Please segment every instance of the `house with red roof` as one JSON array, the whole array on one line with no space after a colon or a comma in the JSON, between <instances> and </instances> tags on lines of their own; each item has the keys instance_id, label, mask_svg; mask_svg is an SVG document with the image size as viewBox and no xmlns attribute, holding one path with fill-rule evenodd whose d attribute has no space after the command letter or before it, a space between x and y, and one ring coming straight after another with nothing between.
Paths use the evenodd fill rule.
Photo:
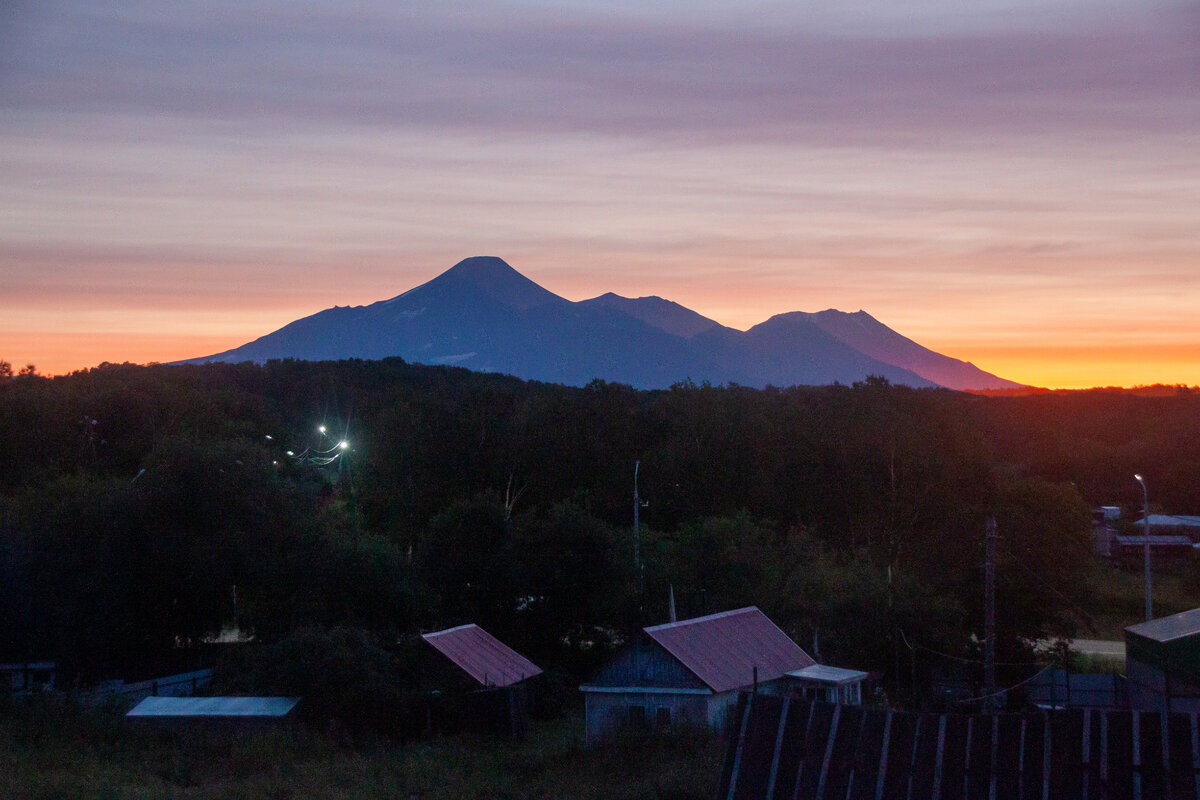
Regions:
<instances>
[{"instance_id":1,"label":"house with red roof","mask_svg":"<svg viewBox=\"0 0 1200 800\"><path fill-rule=\"evenodd\" d=\"M664 730L679 725L721 728L740 691L753 690L768 694L806 694L832 680L837 684L835 695L849 702L861 697L858 688L866 674L842 669L828 675L812 668L820 666L757 607L750 607L644 628L639 637L596 673L590 681L579 688L585 693L586 739L590 743L618 729Z\"/></svg>"}]
</instances>

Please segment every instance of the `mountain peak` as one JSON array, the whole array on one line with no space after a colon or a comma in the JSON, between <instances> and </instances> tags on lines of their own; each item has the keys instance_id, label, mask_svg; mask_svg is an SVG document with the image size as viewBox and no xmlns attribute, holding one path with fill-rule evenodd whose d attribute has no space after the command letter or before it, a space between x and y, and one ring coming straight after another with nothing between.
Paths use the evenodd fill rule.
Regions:
<instances>
[{"instance_id":1,"label":"mountain peak","mask_svg":"<svg viewBox=\"0 0 1200 800\"><path fill-rule=\"evenodd\" d=\"M462 260L443 273L443 277L451 275L460 276L474 280L485 281L510 278L514 275L521 276L514 268L501 258L493 256L473 256Z\"/></svg>"},{"instance_id":2,"label":"mountain peak","mask_svg":"<svg viewBox=\"0 0 1200 800\"><path fill-rule=\"evenodd\" d=\"M710 329L721 327L718 323L676 303L657 296L640 297L635 299L623 297L612 292L608 292L590 300L581 301L579 305L589 305L613 309L673 335L690 338Z\"/></svg>"},{"instance_id":3,"label":"mountain peak","mask_svg":"<svg viewBox=\"0 0 1200 800\"><path fill-rule=\"evenodd\" d=\"M507 307L521 311L553 303L564 303L569 302L543 288L517 271L501 258L493 256L476 256L464 259L432 280L393 299L395 301L437 294L459 297L462 291L478 292Z\"/></svg>"}]
</instances>

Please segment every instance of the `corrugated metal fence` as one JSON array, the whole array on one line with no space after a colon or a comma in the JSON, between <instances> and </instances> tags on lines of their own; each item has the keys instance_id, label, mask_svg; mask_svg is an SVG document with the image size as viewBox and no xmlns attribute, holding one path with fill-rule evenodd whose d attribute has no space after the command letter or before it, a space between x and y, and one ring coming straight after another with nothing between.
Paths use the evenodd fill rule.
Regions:
<instances>
[{"instance_id":1,"label":"corrugated metal fence","mask_svg":"<svg viewBox=\"0 0 1200 800\"><path fill-rule=\"evenodd\" d=\"M1172 713L1165 718L1158 712L1082 709L1023 714L974 715L904 713L758 695L742 695L731 720L733 725L718 796L724 800L983 800L1200 800L1200 745L1196 714Z\"/></svg>"}]
</instances>

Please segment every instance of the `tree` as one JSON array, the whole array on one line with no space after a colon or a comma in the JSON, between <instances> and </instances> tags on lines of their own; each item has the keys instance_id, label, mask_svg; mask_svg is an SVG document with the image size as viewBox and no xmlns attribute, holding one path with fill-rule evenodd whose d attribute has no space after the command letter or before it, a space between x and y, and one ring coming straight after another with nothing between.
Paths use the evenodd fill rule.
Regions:
<instances>
[{"instance_id":1,"label":"tree","mask_svg":"<svg viewBox=\"0 0 1200 800\"><path fill-rule=\"evenodd\" d=\"M514 580L514 558L510 526L503 502L494 493L483 493L469 499L457 501L433 519L417 549L418 575L434 596L437 607L435 626L440 627L473 622L501 637L510 630L521 591Z\"/></svg>"},{"instance_id":2,"label":"tree","mask_svg":"<svg viewBox=\"0 0 1200 800\"><path fill-rule=\"evenodd\" d=\"M278 641L253 651L248 667L235 661L223 664L216 677L223 691L240 691L266 695L301 697L299 713L312 722L323 726L335 724L355 733L395 729L403 684L397 678L398 666L393 655L375 635L360 628L302 626Z\"/></svg>"},{"instance_id":3,"label":"tree","mask_svg":"<svg viewBox=\"0 0 1200 800\"><path fill-rule=\"evenodd\" d=\"M589 638L594 629L618 627L626 618L635 598L635 581L629 557L627 530L619 531L570 503L560 503L543 512L531 511L512 518L513 582L519 593L514 619L519 642L534 658L562 652L562 642Z\"/></svg>"}]
</instances>

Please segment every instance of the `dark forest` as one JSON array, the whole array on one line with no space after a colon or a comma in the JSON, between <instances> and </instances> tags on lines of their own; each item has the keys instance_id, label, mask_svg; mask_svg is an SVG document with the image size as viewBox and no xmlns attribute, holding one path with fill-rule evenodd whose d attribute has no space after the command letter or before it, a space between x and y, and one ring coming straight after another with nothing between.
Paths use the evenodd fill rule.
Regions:
<instances>
[{"instance_id":1,"label":"dark forest","mask_svg":"<svg viewBox=\"0 0 1200 800\"><path fill-rule=\"evenodd\" d=\"M0 379L0 605L0 660L51 659L79 686L114 676L129 679L215 657L204 639L232 626L254 634L251 674L268 690L278 661L300 650L362 664L374 658L403 674L417 633L475 621L570 684L579 681L632 630L666 620L669 591L682 617L756 604L807 649L816 642L823 662L871 670L890 694L920 693L916 678L947 654L971 662L982 626L982 559L987 518L997 519L1001 661L1026 662L1031 641L1086 633L1103 573L1090 553L1090 507L1105 504L1140 514L1142 495L1133 473L1147 476L1153 512L1200 513L1200 394L1183 388L1150 397L1112 390L998 397L901 387L876 378L857 384L765 390L685 384L654 392L601 382L574 388L392 360L185 366L110 365L51 379L29 373ZM633 531L636 463L639 527Z\"/></svg>"}]
</instances>

